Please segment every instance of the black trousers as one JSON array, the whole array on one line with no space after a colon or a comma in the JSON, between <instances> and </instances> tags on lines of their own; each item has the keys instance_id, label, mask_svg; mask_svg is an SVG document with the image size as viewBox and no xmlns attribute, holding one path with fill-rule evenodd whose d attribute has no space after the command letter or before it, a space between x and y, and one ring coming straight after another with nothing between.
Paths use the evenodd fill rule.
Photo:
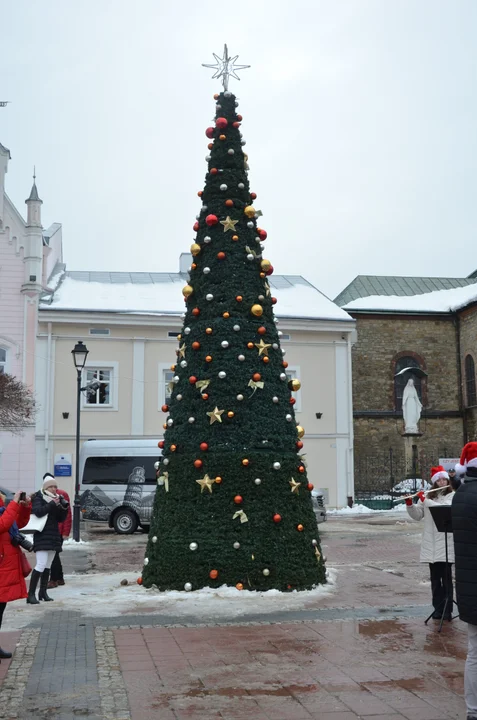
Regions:
<instances>
[{"instance_id":1,"label":"black trousers","mask_svg":"<svg viewBox=\"0 0 477 720\"><path fill-rule=\"evenodd\" d=\"M6 602L2 602L1 604L0 602L0 629L2 625L3 615L7 603Z\"/></svg>"},{"instance_id":2,"label":"black trousers","mask_svg":"<svg viewBox=\"0 0 477 720\"><path fill-rule=\"evenodd\" d=\"M451 616L452 612L453 585L452 574L452 564L448 563L447 567L445 562L429 563L432 594L432 602L435 610L435 614L441 616L443 612L446 596L450 599L449 600L446 611L446 617Z\"/></svg>"},{"instance_id":3,"label":"black trousers","mask_svg":"<svg viewBox=\"0 0 477 720\"><path fill-rule=\"evenodd\" d=\"M63 579L63 570L59 552L57 551L53 560L50 571L50 580L57 582Z\"/></svg>"}]
</instances>

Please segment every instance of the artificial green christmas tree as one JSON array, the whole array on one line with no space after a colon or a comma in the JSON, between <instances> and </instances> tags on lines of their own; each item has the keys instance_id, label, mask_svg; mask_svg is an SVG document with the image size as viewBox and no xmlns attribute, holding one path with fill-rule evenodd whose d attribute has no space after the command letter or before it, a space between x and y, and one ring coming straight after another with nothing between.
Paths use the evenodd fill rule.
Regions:
<instances>
[{"instance_id":1,"label":"artificial green christmas tree","mask_svg":"<svg viewBox=\"0 0 477 720\"><path fill-rule=\"evenodd\" d=\"M205 586L218 587L224 584L246 590L304 590L326 581L324 567L305 463L301 454L303 429L296 423L292 391L300 386L298 379L289 381L273 310L275 301L267 278L274 272L270 262L263 257L262 246L267 233L257 226L256 195L249 190L247 157L244 153L236 98L228 89L226 75L223 92L216 96L215 127L206 129L210 151L200 214L194 226L197 236L191 248L193 259L189 283L183 290L187 307L177 353L170 405L163 408L167 415L153 514L143 571L143 584L165 590L195 590Z\"/></svg>"}]
</instances>

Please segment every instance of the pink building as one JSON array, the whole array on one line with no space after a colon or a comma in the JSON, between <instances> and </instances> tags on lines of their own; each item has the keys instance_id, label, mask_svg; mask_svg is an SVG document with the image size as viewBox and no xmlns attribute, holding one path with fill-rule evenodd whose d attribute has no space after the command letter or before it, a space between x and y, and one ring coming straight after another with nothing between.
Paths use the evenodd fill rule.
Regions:
<instances>
[{"instance_id":1,"label":"pink building","mask_svg":"<svg viewBox=\"0 0 477 720\"><path fill-rule=\"evenodd\" d=\"M61 225L56 223L44 232L41 222L41 211L42 201L39 197L35 181L35 176L29 198L25 201L27 206L26 222L5 193L5 178L11 157L9 150L0 144L0 373L6 372L19 378L35 391L35 364L38 306L41 295L48 287L48 280L55 275L57 265L62 262L62 248ZM15 490L20 488L29 491L35 489L35 422L21 434L13 434L6 428L0 428L0 486Z\"/></svg>"}]
</instances>

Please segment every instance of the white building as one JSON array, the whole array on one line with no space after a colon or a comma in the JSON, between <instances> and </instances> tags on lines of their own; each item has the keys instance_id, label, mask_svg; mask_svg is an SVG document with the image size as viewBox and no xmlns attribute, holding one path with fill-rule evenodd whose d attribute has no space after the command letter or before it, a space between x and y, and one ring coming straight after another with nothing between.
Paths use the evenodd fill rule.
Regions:
<instances>
[{"instance_id":1,"label":"white building","mask_svg":"<svg viewBox=\"0 0 477 720\"><path fill-rule=\"evenodd\" d=\"M100 379L101 387L93 396L82 397L81 439L161 438L163 419L161 408L167 398L167 385L171 378L170 365L175 361L176 337L181 329L184 306L181 290L187 277L190 255L182 254L179 273L63 272L55 278L56 289L42 298L39 310L36 367L36 384L40 408L36 428L36 484L47 469L52 471L55 463L68 466L71 455L72 475L61 478L60 485L71 494L74 487L74 457L76 418L76 375L70 351L79 339L86 343L89 353L83 380ZM355 323L348 314L323 295L302 277L272 275L269 282L278 301L276 308L290 375L301 377L302 389L297 395L295 409L299 422L306 430L304 450L307 456L310 482L324 491L329 506L343 506L353 494L353 430L351 368L351 348L355 333Z\"/></svg>"}]
</instances>

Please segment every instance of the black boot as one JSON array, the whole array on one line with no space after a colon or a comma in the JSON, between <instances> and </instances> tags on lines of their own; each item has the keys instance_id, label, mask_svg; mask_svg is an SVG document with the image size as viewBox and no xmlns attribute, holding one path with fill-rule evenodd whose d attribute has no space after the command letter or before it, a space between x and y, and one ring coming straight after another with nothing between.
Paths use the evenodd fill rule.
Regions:
<instances>
[{"instance_id":1,"label":"black boot","mask_svg":"<svg viewBox=\"0 0 477 720\"><path fill-rule=\"evenodd\" d=\"M0 648L0 659L9 659L12 657L12 653L7 652Z\"/></svg>"},{"instance_id":2,"label":"black boot","mask_svg":"<svg viewBox=\"0 0 477 720\"><path fill-rule=\"evenodd\" d=\"M39 600L35 597L36 590L41 573L34 569L32 572L30 582L28 596L26 600L27 604L39 604Z\"/></svg>"},{"instance_id":3,"label":"black boot","mask_svg":"<svg viewBox=\"0 0 477 720\"><path fill-rule=\"evenodd\" d=\"M49 580L50 572L50 568L44 570L41 576L39 596L39 600L48 601L53 601L54 599L48 596L47 592L47 588Z\"/></svg>"}]
</instances>

